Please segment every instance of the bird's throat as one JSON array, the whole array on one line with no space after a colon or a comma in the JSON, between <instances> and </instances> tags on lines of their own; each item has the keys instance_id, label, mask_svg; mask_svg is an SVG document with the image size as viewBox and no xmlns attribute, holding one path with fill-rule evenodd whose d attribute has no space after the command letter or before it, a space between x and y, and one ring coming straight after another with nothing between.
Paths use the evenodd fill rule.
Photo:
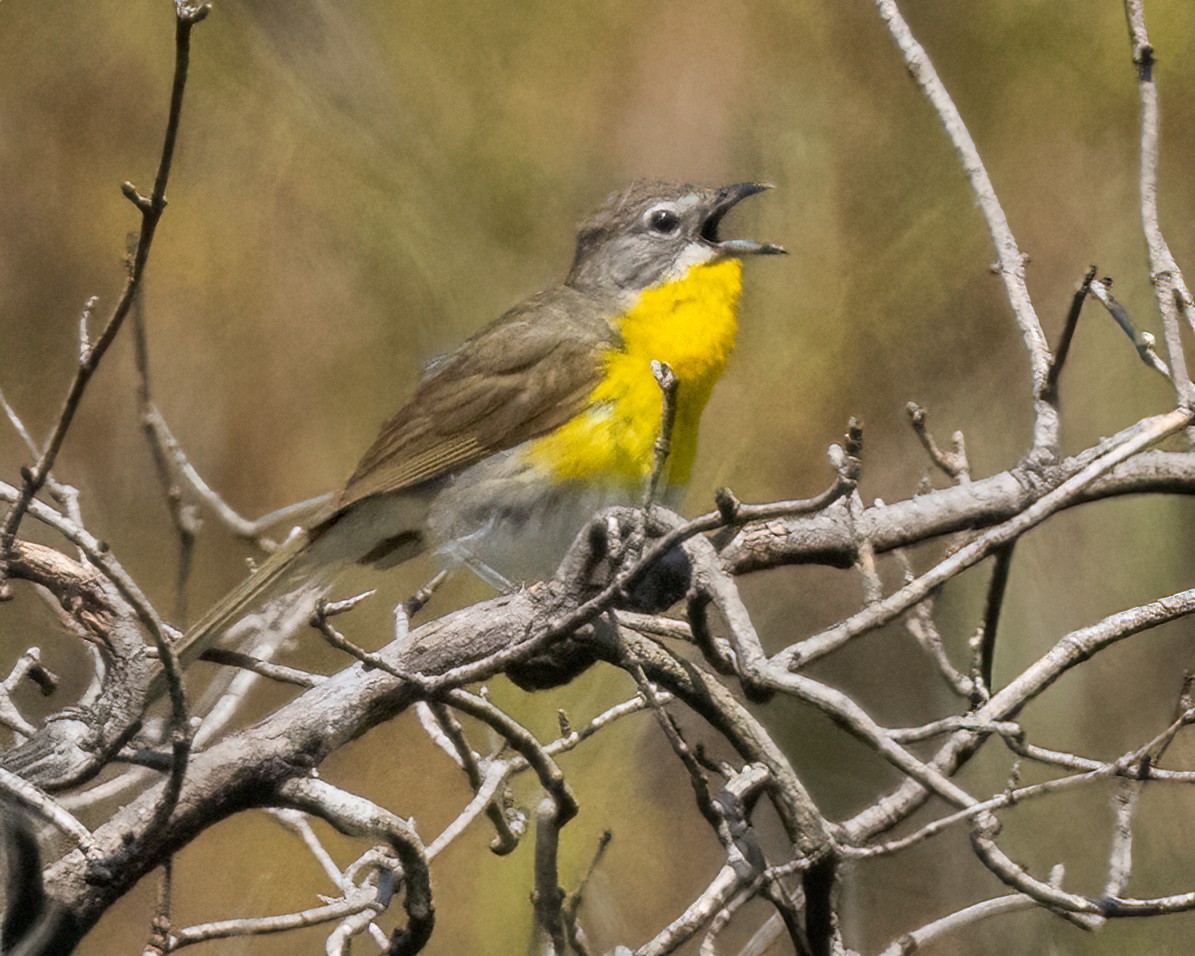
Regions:
<instances>
[{"instance_id":1,"label":"bird's throat","mask_svg":"<svg viewBox=\"0 0 1195 956\"><path fill-rule=\"evenodd\" d=\"M696 453L698 422L715 383L722 375L734 345L737 328L737 307L741 291L741 263L734 258L690 268L682 279L647 289L617 322L621 343L603 356L604 373L585 410L553 432L530 443L525 452L531 464L547 472L554 481L578 481L601 485L637 487L651 470L661 421L662 395L651 369L652 360L668 363L678 378L677 407L667 478L674 486L687 483Z\"/></svg>"}]
</instances>

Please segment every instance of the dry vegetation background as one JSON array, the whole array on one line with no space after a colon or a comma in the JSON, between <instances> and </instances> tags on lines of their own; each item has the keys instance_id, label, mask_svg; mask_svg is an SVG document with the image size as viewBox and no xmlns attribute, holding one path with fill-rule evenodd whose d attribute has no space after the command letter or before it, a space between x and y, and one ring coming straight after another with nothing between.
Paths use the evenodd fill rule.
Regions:
<instances>
[{"instance_id":1,"label":"dry vegetation background","mask_svg":"<svg viewBox=\"0 0 1195 956\"><path fill-rule=\"evenodd\" d=\"M811 494L825 484L824 450L853 414L865 423L864 500L907 498L928 468L903 412L908 399L927 405L936 431L965 430L976 476L1013 465L1029 442L1028 369L980 217L939 124L909 79L869 2L505 3L218 2L196 35L181 139L145 296L157 402L203 475L249 515L335 487L412 384L421 364L568 268L575 223L609 191L637 176L717 181L764 178L780 188L736 212L727 232L786 244L788 259L750 263L738 357L707 413L688 512L704 511L719 484L752 501ZM173 6L165 0L47 4L0 2L0 388L39 435L51 424L75 360L78 310L92 294L111 307L135 213L117 188L126 177L147 188L160 145L172 59ZM1095 261L1139 324L1158 331L1136 205L1137 93L1120 2L947 2L909 1L904 10L972 129L1021 246L1033 256L1027 279L1048 334L1055 338L1077 279ZM685 776L646 716L562 760L583 808L564 836L562 882L580 875L604 827L615 834L587 902L590 935L645 936L692 898L723 855L686 795ZM1019 546L995 672L1018 670L1067 630L1191 583L1191 502L1160 498L1063 513ZM84 492L84 511L162 608L170 608L175 546L136 415L130 335L123 335L87 395L57 472ZM1025 716L1059 747L1112 758L1168 722L1184 669L1195 666L1187 621L1108 651ZM262 813L225 822L181 856L176 876L178 922L282 911L328 887L313 862ZM438 863L436 953L523 952L531 927L529 846L507 859L489 857L480 826ZM870 947L997 888L958 832L846 883L847 932ZM1151 0L1148 10L1163 106L1162 219L1179 264L1195 263L1195 7L1184 0ZM1088 311L1063 378L1064 451L1170 406L1169 384L1146 370L1106 315ZM434 829L464 802L466 783L404 717L336 756L327 773ZM1096 938L1035 911L972 928L942 952L1189 953L1195 943L1195 915L1113 923ZM945 692L897 626L868 639L813 674L854 692L880 721L908 726L939 715ZM828 816L851 813L896 772L798 704L776 703L767 720ZM1004 845L1026 863L1072 859L1067 879L1099 881L1106 861L1107 793L1092 791L1012 812ZM862 584L849 572L793 568L744 582L761 636L783 645L857 608ZM1137 851L1151 862L1142 895L1193 882L1195 798L1184 788L1147 789ZM491 691L533 727L549 732L559 706L581 719L633 686L598 670L565 689L525 699L502 680ZM4 654L38 644L69 681L76 647L25 592L0 615ZM199 542L190 606L200 610L241 577L245 550L212 524ZM144 942L155 887L147 881L107 915L82 952L129 952ZM939 622L957 656L978 619L985 570L944 602ZM480 583L458 578L436 598L432 614L486 595ZM422 585L433 566L417 562L382 582L394 599ZM27 455L7 427L0 428L0 467L11 482ZM295 937L246 943L255 953L294 952ZM995 779L1002 767L980 758L962 780ZM313 640L309 665L332 661ZM1180 737L1175 762L1195 756Z\"/></svg>"}]
</instances>

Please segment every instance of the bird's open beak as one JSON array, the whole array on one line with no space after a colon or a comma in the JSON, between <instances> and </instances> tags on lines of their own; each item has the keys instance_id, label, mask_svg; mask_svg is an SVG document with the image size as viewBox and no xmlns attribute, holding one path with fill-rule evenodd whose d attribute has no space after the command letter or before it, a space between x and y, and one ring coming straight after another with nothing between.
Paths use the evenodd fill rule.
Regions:
<instances>
[{"instance_id":1,"label":"bird's open beak","mask_svg":"<svg viewBox=\"0 0 1195 956\"><path fill-rule=\"evenodd\" d=\"M786 250L780 245L744 239L719 239L718 229L722 219L728 211L745 198L773 188L772 184L745 182L722 186L718 191L713 209L702 227L702 235L704 239L717 247L719 251L728 256L786 254Z\"/></svg>"}]
</instances>

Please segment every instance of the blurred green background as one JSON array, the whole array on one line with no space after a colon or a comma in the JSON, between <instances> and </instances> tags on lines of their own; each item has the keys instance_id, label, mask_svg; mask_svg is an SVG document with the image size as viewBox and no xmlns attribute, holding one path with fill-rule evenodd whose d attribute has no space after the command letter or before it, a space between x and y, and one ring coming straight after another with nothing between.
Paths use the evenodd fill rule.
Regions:
<instances>
[{"instance_id":1,"label":"blurred green background","mask_svg":"<svg viewBox=\"0 0 1195 956\"><path fill-rule=\"evenodd\" d=\"M977 477L1015 464L1028 442L1027 363L1000 284L988 269L995 256L956 160L869 2L431 2L218 2L196 33L181 139L145 294L157 402L203 475L250 516L334 488L410 388L422 364L568 268L576 223L610 191L640 175L714 182L767 179L780 188L737 211L726 232L785 243L791 257L749 264L737 361L709 407L688 512L704 511L719 484L752 501L810 494L827 483L824 450L854 414L866 424L864 499L910 496L928 467L905 419L905 401L923 402L940 439L964 429ZM117 187L126 177L148 191L160 145L172 66L173 8L167 0L40 4L0 3L0 387L37 436L49 430L73 367L79 309L94 294L105 316L122 285L121 258L137 217ZM1073 0L966 3L918 0L905 11L969 123L1023 249L1031 255L1028 284L1052 340L1080 275L1096 261L1139 324L1158 332L1136 202L1137 95L1121 3ZM564 835L563 884L576 883L606 826L615 838L591 885L583 921L596 947L644 940L679 913L717 870L721 850L695 811L686 778L646 717L632 719L565 760L583 810ZM1018 548L997 664L998 681L1034 659L1068 629L1191 583L1190 503L1119 501L1057 517ZM89 522L164 609L171 608L175 544L136 417L131 337L124 333L90 387L57 474L80 488ZM1082 668L1023 716L1034 741L1109 758L1140 744L1166 724L1191 654L1189 625L1181 624L1128 641ZM175 914L179 923L290 911L334 891L301 846L260 813L219 825L179 858ZM907 855L846 872L842 907L848 939L866 950L1002 887L973 861L962 829ZM506 860L489 856L481 823L436 862L438 927L430 953L523 953L530 934L530 842ZM1185 0L1147 4L1163 106L1162 219L1179 262L1195 269L1195 7ZM1169 392L1102 312L1087 309L1063 381L1065 441L1071 451L1169 404ZM469 798L465 782L405 717L336 756L324 774L414 819L429 840ZM1108 849L1110 788L1008 812L1003 845L1040 875L1065 860L1069 887L1099 893ZM1123 923L1093 938L1042 913L1023 913L952 936L931 953L1189 953L1195 945L1195 917ZM897 781L887 766L808 709L777 702L761 710L825 812L840 819ZM893 726L917 723L957 707L897 627L816 670ZM776 649L858 607L863 589L853 573L802 569L767 573L743 584L761 634ZM1130 894L1181 892L1195 885L1192 797L1160 786L1145 792ZM558 706L579 722L633 690L622 677L596 672L564 690L525 697L500 680L491 691L542 734L552 735ZM77 683L81 659L42 606L26 593L0 612L5 660L35 643ZM242 575L245 550L211 521L199 544L190 606L204 607ZM157 883L147 879L106 917L82 951L93 954L140 951ZM938 621L957 662L979 617L985 569L944 595ZM220 953L316 951L326 930L217 947ZM978 792L1002 787L1009 763L997 744L964 778ZM354 636L373 647L387 639L382 600L353 621ZM0 428L0 475L11 483L28 457L7 426ZM418 561L383 582L394 600L423 584L434 568ZM486 596L481 584L457 579L431 613ZM740 941L767 912L749 907L726 938ZM342 866L364 848L329 836ZM309 649L311 666L338 666L329 651ZM1180 741L1170 759L1190 767L1195 753Z\"/></svg>"}]
</instances>

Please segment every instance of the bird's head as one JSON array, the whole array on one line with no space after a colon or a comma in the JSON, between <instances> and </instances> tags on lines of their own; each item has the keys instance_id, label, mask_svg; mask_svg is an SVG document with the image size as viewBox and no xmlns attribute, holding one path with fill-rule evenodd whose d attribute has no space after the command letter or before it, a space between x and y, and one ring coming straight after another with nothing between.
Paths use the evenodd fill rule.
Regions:
<instances>
[{"instance_id":1,"label":"bird's head","mask_svg":"<svg viewBox=\"0 0 1195 956\"><path fill-rule=\"evenodd\" d=\"M582 226L578 235L576 255L567 283L578 288L612 288L634 293L684 276L691 268L721 259L785 253L781 246L744 239L722 239L719 233L721 221L728 211L743 199L770 188L769 184L739 183L717 187L642 180L611 196Z\"/></svg>"}]
</instances>

